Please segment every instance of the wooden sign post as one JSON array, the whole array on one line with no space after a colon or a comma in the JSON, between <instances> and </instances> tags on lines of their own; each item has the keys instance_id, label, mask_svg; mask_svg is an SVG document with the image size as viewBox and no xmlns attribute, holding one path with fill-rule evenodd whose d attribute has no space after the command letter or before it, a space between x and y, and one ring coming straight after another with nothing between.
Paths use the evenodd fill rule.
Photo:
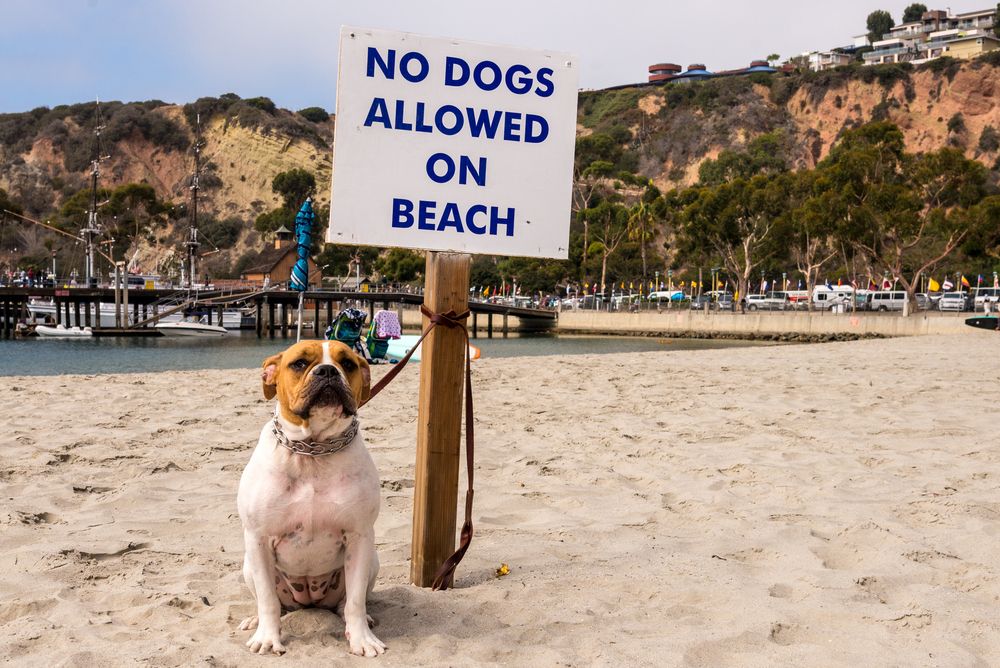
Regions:
<instances>
[{"instance_id":1,"label":"wooden sign post","mask_svg":"<svg viewBox=\"0 0 1000 668\"><path fill-rule=\"evenodd\" d=\"M455 550L456 525L466 345L466 340L461 330L437 327L423 343L420 377L411 561L411 581L418 586L430 587L438 568ZM452 310L459 314L467 309L471 255L458 253L428 252L426 263L424 304L432 313L443 313ZM425 315L423 322L424 329L430 324Z\"/></svg>"}]
</instances>

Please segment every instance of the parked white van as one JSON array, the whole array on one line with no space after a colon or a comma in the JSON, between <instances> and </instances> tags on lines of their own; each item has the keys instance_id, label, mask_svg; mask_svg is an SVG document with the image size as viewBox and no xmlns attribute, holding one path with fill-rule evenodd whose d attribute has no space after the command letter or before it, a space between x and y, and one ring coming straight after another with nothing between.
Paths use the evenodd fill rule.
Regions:
<instances>
[{"instance_id":1,"label":"parked white van","mask_svg":"<svg viewBox=\"0 0 1000 668\"><path fill-rule=\"evenodd\" d=\"M870 293L866 301L866 309L873 311L903 311L907 299L907 295L905 291L876 291Z\"/></svg>"},{"instance_id":2,"label":"parked white van","mask_svg":"<svg viewBox=\"0 0 1000 668\"><path fill-rule=\"evenodd\" d=\"M834 286L818 285L814 287L812 299L814 308L823 310L831 308L838 305L850 306L855 291L853 287L849 285L843 286Z\"/></svg>"},{"instance_id":3,"label":"parked white van","mask_svg":"<svg viewBox=\"0 0 1000 668\"><path fill-rule=\"evenodd\" d=\"M978 287L973 290L974 298L974 306L976 311L982 311L984 308L984 304L987 300L992 304L996 304L1000 299L1000 288L988 287Z\"/></svg>"}]
</instances>

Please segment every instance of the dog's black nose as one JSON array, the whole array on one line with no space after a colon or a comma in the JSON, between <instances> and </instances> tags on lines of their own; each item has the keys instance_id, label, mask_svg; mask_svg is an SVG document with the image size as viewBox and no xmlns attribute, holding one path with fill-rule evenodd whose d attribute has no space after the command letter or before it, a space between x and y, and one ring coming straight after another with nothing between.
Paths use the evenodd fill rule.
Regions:
<instances>
[{"instance_id":1,"label":"dog's black nose","mask_svg":"<svg viewBox=\"0 0 1000 668\"><path fill-rule=\"evenodd\" d=\"M314 367L312 374L319 377L326 378L331 378L336 376L337 372L336 368L333 365L325 364Z\"/></svg>"}]
</instances>

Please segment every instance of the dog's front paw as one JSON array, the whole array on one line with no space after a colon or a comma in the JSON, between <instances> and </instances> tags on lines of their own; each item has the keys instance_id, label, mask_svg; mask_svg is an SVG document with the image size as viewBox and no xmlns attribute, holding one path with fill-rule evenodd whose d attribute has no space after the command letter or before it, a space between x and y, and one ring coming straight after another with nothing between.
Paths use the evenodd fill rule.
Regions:
<instances>
[{"instance_id":1,"label":"dog's front paw","mask_svg":"<svg viewBox=\"0 0 1000 668\"><path fill-rule=\"evenodd\" d=\"M285 653L286 649L282 644L280 640L280 634L278 631L268 632L259 626L256 631L246 644L253 653L266 654L270 652L280 655Z\"/></svg>"},{"instance_id":2,"label":"dog's front paw","mask_svg":"<svg viewBox=\"0 0 1000 668\"><path fill-rule=\"evenodd\" d=\"M258 625L258 617L255 615L244 619L240 624L238 628L243 631L251 631L257 629Z\"/></svg>"},{"instance_id":3,"label":"dog's front paw","mask_svg":"<svg viewBox=\"0 0 1000 668\"><path fill-rule=\"evenodd\" d=\"M369 627L367 622L357 627L345 629L345 634L350 646L350 652L356 655L368 657L375 657L385 652L386 645L376 637Z\"/></svg>"}]
</instances>

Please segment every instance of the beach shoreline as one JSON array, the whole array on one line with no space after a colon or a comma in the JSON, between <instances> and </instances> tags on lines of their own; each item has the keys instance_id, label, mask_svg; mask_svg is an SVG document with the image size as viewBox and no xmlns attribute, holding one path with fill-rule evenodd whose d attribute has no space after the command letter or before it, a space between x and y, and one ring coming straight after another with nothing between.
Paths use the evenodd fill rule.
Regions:
<instances>
[{"instance_id":1,"label":"beach shoreline","mask_svg":"<svg viewBox=\"0 0 1000 668\"><path fill-rule=\"evenodd\" d=\"M929 336L792 346L479 360L473 368L477 412L476 535L450 592L431 592L408 585L417 383L417 368L407 369L361 413L362 428L382 478L382 508L375 532L383 567L369 606L389 650L378 665L674 665L701 666L823 665L988 665L1000 652L996 607L1000 586L994 546L1000 527L995 490L1000 452L996 443L993 380L1000 376L1000 340L987 331L960 338ZM263 400L255 368L81 376L5 377L0 385L0 428L7 436L0 468L5 495L0 560L0 659L21 665L264 665L272 661L349 660L341 620L321 610L290 613L283 622L289 653L282 659L251 656L236 625L254 606L238 575L244 547L234 500L238 478L272 406ZM501 563L510 564L510 575L495 577Z\"/></svg>"}]
</instances>

